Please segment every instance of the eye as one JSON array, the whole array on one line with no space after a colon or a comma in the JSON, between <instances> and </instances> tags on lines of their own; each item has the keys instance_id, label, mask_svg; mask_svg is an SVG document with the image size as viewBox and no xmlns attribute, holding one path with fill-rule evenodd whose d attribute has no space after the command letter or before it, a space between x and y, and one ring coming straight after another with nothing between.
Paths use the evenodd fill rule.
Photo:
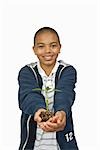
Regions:
<instances>
[{"instance_id":1,"label":"eye","mask_svg":"<svg viewBox=\"0 0 100 150\"><path fill-rule=\"evenodd\" d=\"M51 46L52 48L56 48L58 46L56 44L52 44Z\"/></svg>"},{"instance_id":2,"label":"eye","mask_svg":"<svg viewBox=\"0 0 100 150\"><path fill-rule=\"evenodd\" d=\"M39 45L38 48L40 48L40 49L44 48L44 45Z\"/></svg>"}]
</instances>

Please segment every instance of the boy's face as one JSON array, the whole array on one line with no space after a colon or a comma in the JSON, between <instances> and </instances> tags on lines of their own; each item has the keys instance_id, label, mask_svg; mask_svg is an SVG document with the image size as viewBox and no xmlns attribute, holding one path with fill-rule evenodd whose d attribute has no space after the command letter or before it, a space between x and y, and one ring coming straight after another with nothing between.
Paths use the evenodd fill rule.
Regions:
<instances>
[{"instance_id":1,"label":"boy's face","mask_svg":"<svg viewBox=\"0 0 100 150\"><path fill-rule=\"evenodd\" d=\"M36 36L35 44L34 48L33 46L34 52L37 56L40 62L41 66L45 66L43 67L47 66L50 67L48 66L53 66L55 63L59 53L60 53L60 50L61 46L59 42L56 34L48 31L40 33Z\"/></svg>"}]
</instances>

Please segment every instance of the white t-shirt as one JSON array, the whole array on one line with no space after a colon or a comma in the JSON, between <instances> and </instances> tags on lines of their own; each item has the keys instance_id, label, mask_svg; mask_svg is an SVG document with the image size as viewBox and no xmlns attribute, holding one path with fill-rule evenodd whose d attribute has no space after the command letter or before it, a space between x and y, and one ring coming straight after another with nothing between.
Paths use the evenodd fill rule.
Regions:
<instances>
[{"instance_id":1,"label":"white t-shirt","mask_svg":"<svg viewBox=\"0 0 100 150\"><path fill-rule=\"evenodd\" d=\"M56 132L44 132L37 124L36 138L34 148L34 150L60 150L59 146L57 142L56 136ZM52 71L49 76L46 75L44 71L41 67L39 62L38 61L37 66L38 70L40 75L41 75L43 83L42 89L46 89L44 88L49 87L53 89L55 88L55 75L59 65L59 64L57 61ZM49 106L49 110L53 111L54 94L54 91L53 91L49 93L48 92ZM45 91L42 91L42 93L44 96L45 98Z\"/></svg>"}]
</instances>

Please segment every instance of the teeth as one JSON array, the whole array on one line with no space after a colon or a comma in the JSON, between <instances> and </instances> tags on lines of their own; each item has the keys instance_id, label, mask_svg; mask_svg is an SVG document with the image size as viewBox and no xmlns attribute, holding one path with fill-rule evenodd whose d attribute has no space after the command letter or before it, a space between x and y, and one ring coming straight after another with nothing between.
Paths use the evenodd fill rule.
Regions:
<instances>
[{"instance_id":1,"label":"teeth","mask_svg":"<svg viewBox=\"0 0 100 150\"><path fill-rule=\"evenodd\" d=\"M46 58L51 57L53 56L44 56Z\"/></svg>"},{"instance_id":2,"label":"teeth","mask_svg":"<svg viewBox=\"0 0 100 150\"><path fill-rule=\"evenodd\" d=\"M44 58L48 60L52 58L52 56L44 56Z\"/></svg>"},{"instance_id":3,"label":"teeth","mask_svg":"<svg viewBox=\"0 0 100 150\"><path fill-rule=\"evenodd\" d=\"M45 58L51 58L51 56L45 56Z\"/></svg>"}]
</instances>

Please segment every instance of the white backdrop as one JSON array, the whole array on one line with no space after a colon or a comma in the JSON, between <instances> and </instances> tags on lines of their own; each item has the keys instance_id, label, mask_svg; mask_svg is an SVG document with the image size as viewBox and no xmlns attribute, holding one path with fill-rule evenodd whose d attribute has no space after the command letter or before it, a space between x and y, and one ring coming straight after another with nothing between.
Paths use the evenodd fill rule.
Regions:
<instances>
[{"instance_id":1,"label":"white backdrop","mask_svg":"<svg viewBox=\"0 0 100 150\"><path fill-rule=\"evenodd\" d=\"M1 89L1 95L0 102L1 106L0 111L1 117L0 130L1 128L0 137L1 135L0 144L0 150L17 150L19 145L20 129L20 118L21 112L18 106L18 87L17 78L20 68L28 63L33 62L37 60L36 56L32 52L33 37L35 32L41 27L48 26L52 27L58 31L61 40L62 46L62 52L59 57L59 59L63 59L64 61L73 65L77 69L78 75L78 81L76 85L76 100L73 106L73 113L75 133L80 150L97 150L100 148L99 145L99 107L100 103L98 97L99 91L98 86L99 72L98 68L99 54L99 42L100 38L99 35L100 31L99 28L100 24L99 15L99 1L93 0L70 0L70 2L62 0L58 2L57 0L51 0L47 2L44 0L40 1L38 0L32 1L20 0L11 0L7 1L3 1L2 10L2 31L1 29L2 37L2 48L0 62L1 60L1 65L2 75L0 79L2 84Z\"/></svg>"}]
</instances>

